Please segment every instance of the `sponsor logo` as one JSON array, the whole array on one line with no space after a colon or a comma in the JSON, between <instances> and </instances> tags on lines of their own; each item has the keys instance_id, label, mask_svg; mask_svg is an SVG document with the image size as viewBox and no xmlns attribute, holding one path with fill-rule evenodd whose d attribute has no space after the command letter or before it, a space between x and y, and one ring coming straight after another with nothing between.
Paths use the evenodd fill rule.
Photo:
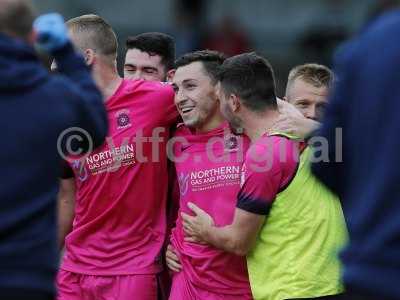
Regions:
<instances>
[{"instance_id":1,"label":"sponsor logo","mask_svg":"<svg viewBox=\"0 0 400 300\"><path fill-rule=\"evenodd\" d=\"M190 181L191 190L194 192L226 187L228 186L239 185L240 179L240 166L231 165L233 166L224 166L216 168L209 169L196 171L192 171L185 179L186 181Z\"/></svg>"},{"instance_id":2,"label":"sponsor logo","mask_svg":"<svg viewBox=\"0 0 400 300\"><path fill-rule=\"evenodd\" d=\"M86 168L84 163L80 160L74 160L72 163L72 168L76 170L78 177L78 178L81 182L85 181L88 177L88 172Z\"/></svg>"},{"instance_id":3,"label":"sponsor logo","mask_svg":"<svg viewBox=\"0 0 400 300\"><path fill-rule=\"evenodd\" d=\"M85 159L87 165L92 174L95 175L102 173L106 171L117 171L121 166L123 167L135 164L135 148L134 144L128 144L126 145L122 145L118 147L113 146L108 149L104 151L92 154Z\"/></svg>"},{"instance_id":4,"label":"sponsor logo","mask_svg":"<svg viewBox=\"0 0 400 300\"><path fill-rule=\"evenodd\" d=\"M247 165L243 164L241 172L240 183L240 187L242 188L244 184L245 180L246 166Z\"/></svg>"},{"instance_id":5,"label":"sponsor logo","mask_svg":"<svg viewBox=\"0 0 400 300\"><path fill-rule=\"evenodd\" d=\"M183 196L187 193L188 189L189 178L189 174L185 175L186 174L182 173L178 176L178 178L180 193Z\"/></svg>"}]
</instances>

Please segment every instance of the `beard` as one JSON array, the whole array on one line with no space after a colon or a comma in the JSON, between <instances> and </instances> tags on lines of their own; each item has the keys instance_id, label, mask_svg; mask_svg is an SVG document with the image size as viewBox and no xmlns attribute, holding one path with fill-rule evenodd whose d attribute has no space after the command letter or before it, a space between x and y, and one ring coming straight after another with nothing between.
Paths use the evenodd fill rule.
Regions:
<instances>
[{"instance_id":1,"label":"beard","mask_svg":"<svg viewBox=\"0 0 400 300\"><path fill-rule=\"evenodd\" d=\"M222 111L223 117L228 121L229 125L230 128L233 133L237 135L240 135L244 133L244 129L242 125L242 120L238 117L234 115L234 114L229 107L229 106L225 105Z\"/></svg>"},{"instance_id":2,"label":"beard","mask_svg":"<svg viewBox=\"0 0 400 300\"><path fill-rule=\"evenodd\" d=\"M237 135L242 135L244 133L244 129L242 125L242 123L240 119L236 117L234 117L229 120L228 119L229 126L232 132Z\"/></svg>"}]
</instances>

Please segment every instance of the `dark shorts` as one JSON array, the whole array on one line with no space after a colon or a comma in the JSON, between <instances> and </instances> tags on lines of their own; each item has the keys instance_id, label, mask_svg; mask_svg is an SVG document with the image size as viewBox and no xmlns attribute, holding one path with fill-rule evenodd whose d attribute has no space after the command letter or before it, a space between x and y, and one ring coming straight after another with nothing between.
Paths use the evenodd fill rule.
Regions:
<instances>
[{"instance_id":1,"label":"dark shorts","mask_svg":"<svg viewBox=\"0 0 400 300\"><path fill-rule=\"evenodd\" d=\"M338 295L329 296L313 298L293 299L286 299L289 300L395 300L397 299L385 298L378 296L374 296L363 294L362 294L355 292L351 292L347 291L346 293Z\"/></svg>"},{"instance_id":2,"label":"dark shorts","mask_svg":"<svg viewBox=\"0 0 400 300\"><path fill-rule=\"evenodd\" d=\"M341 294L337 295L327 296L311 298L293 299L285 299L288 300L344 300L344 294Z\"/></svg>"},{"instance_id":3,"label":"dark shorts","mask_svg":"<svg viewBox=\"0 0 400 300\"><path fill-rule=\"evenodd\" d=\"M1 290L0 288L0 295L1 299L14 300L52 300L54 299L54 295L47 293L34 290L24 289L17 289L12 288L6 289L2 288Z\"/></svg>"}]
</instances>

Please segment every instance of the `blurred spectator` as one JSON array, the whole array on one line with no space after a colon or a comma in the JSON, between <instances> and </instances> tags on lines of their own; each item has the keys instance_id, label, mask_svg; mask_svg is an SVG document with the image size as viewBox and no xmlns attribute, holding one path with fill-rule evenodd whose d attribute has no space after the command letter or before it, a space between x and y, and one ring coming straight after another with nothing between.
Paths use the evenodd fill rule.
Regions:
<instances>
[{"instance_id":1,"label":"blurred spectator","mask_svg":"<svg viewBox=\"0 0 400 300\"><path fill-rule=\"evenodd\" d=\"M74 53L74 49L69 41L63 19L59 14L45 15L36 20L34 30L32 24L36 13L29 0L0 0L0 111L2 115L0 127L6 129L2 131L0 153L1 170L0 203L0 298L10 300L54 300L54 279L58 266L58 254L56 246L56 200L61 157L72 152L81 153L96 147L103 142L107 132L107 120L102 97L91 77L90 71L86 66L82 57ZM33 46L34 41L38 43L39 47L56 59L61 76L50 76L35 54Z\"/></svg>"},{"instance_id":2,"label":"blurred spectator","mask_svg":"<svg viewBox=\"0 0 400 300\"><path fill-rule=\"evenodd\" d=\"M206 1L202 0L193 0L189 1L185 0L176 0L173 6L174 16L176 21L175 26L175 31L173 35L175 37L176 45L176 53L177 57L189 52L199 49L201 37L203 29L203 24L205 24Z\"/></svg>"},{"instance_id":3,"label":"blurred spectator","mask_svg":"<svg viewBox=\"0 0 400 300\"><path fill-rule=\"evenodd\" d=\"M206 39L203 46L204 49L209 49L218 51L223 53L228 56L232 56L246 52L248 52L251 48L249 39L247 33L244 28L237 24L240 23L232 16L226 15L228 16L223 17L217 25L215 31L210 31L211 33Z\"/></svg>"},{"instance_id":4,"label":"blurred spectator","mask_svg":"<svg viewBox=\"0 0 400 300\"><path fill-rule=\"evenodd\" d=\"M348 18L346 6L346 2L342 0L325 0L324 9L322 10L317 10L314 15L309 27L301 38L300 44L305 60L317 61L326 65L331 65L331 59L333 52L337 45L343 41L349 36L348 27Z\"/></svg>"},{"instance_id":5,"label":"blurred spectator","mask_svg":"<svg viewBox=\"0 0 400 300\"><path fill-rule=\"evenodd\" d=\"M400 5L400 1L398 0L378 0L372 8L369 13L367 19L366 23L370 22L371 21L382 14L383 13L389 10L395 9L396 8Z\"/></svg>"},{"instance_id":6,"label":"blurred spectator","mask_svg":"<svg viewBox=\"0 0 400 300\"><path fill-rule=\"evenodd\" d=\"M345 300L400 300L400 191L399 187L400 177L400 141L398 137L400 129L399 115L400 111L400 75L399 71L400 63L400 9L386 14L366 26L357 37L342 47L336 57L335 69L338 79L328 106L319 135L324 139L329 155L324 161L314 161L313 171L323 182L341 197L350 235L350 242L341 254L344 271L343 275L347 294Z\"/></svg>"}]
</instances>

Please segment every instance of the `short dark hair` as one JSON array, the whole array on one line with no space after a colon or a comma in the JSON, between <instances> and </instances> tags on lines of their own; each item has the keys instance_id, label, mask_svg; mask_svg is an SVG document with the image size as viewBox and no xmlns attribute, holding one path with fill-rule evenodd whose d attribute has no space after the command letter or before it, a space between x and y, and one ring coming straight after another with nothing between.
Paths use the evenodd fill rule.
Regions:
<instances>
[{"instance_id":1,"label":"short dark hair","mask_svg":"<svg viewBox=\"0 0 400 300\"><path fill-rule=\"evenodd\" d=\"M6 1L0 5L0 32L13 35L23 39L26 39L32 30L32 25L35 18L35 12L33 7L31 1L27 0L20 0L16 1Z\"/></svg>"},{"instance_id":2,"label":"short dark hair","mask_svg":"<svg viewBox=\"0 0 400 300\"><path fill-rule=\"evenodd\" d=\"M200 50L202 51L197 51L186 54L179 58L175 63L175 67L176 69L190 64L196 62L202 62L205 70L212 80L213 83L216 83L218 80L218 76L219 68L223 63L227 57L225 55L217 51L207 50Z\"/></svg>"},{"instance_id":3,"label":"short dark hair","mask_svg":"<svg viewBox=\"0 0 400 300\"><path fill-rule=\"evenodd\" d=\"M71 19L66 23L69 29L70 30L80 36L79 39L79 45L75 45L82 50L88 49L92 49L97 51L101 54L105 56L111 56L114 60L117 55L118 42L117 41L116 35L112 28L104 19L99 16L92 14L84 15Z\"/></svg>"},{"instance_id":4,"label":"short dark hair","mask_svg":"<svg viewBox=\"0 0 400 300\"><path fill-rule=\"evenodd\" d=\"M171 70L174 66L175 54L175 41L173 37L169 35L163 33L155 32L150 32L146 33L143 33L132 37L128 37L126 41L126 46L127 50L132 49L137 49L143 52L149 53L151 55L158 55L162 58L161 62L167 70Z\"/></svg>"},{"instance_id":5,"label":"short dark hair","mask_svg":"<svg viewBox=\"0 0 400 300\"><path fill-rule=\"evenodd\" d=\"M246 53L234 56L225 60L220 69L218 76L222 88L225 94L236 94L242 101L246 107L253 111L263 111L266 109L277 109L277 104L275 88L275 82L273 70L269 62L264 58L253 52L251 53Z\"/></svg>"}]
</instances>

